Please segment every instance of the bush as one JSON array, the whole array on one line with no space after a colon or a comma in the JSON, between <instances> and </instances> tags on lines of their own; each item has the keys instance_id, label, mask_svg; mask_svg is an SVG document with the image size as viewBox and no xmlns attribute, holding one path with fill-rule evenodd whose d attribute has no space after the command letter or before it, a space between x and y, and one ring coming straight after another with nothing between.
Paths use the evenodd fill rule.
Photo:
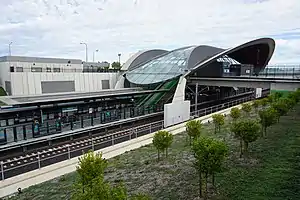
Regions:
<instances>
[{"instance_id":1,"label":"bush","mask_svg":"<svg viewBox=\"0 0 300 200\"><path fill-rule=\"evenodd\" d=\"M236 120L241 117L241 112L239 108L235 107L236 108L232 108L230 112L230 115L233 120Z\"/></svg>"},{"instance_id":2,"label":"bush","mask_svg":"<svg viewBox=\"0 0 300 200\"><path fill-rule=\"evenodd\" d=\"M221 129L221 126L225 124L225 119L224 115L220 114L215 114L212 116L213 122L215 125L215 135L218 131L219 133Z\"/></svg>"},{"instance_id":3,"label":"bush","mask_svg":"<svg viewBox=\"0 0 300 200\"><path fill-rule=\"evenodd\" d=\"M186 123L186 131L189 137L190 141L190 146L191 144L192 139L198 138L200 135L202 130L202 126L201 121L197 120L193 120Z\"/></svg>"}]
</instances>

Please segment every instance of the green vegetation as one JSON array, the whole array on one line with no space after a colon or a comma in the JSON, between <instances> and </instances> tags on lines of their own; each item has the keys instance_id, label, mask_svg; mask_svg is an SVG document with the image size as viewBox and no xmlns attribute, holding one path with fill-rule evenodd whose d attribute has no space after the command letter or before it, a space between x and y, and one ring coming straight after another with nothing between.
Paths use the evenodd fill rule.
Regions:
<instances>
[{"instance_id":1,"label":"green vegetation","mask_svg":"<svg viewBox=\"0 0 300 200\"><path fill-rule=\"evenodd\" d=\"M113 62L111 65L111 66L113 69L120 70L122 66L121 65L119 62Z\"/></svg>"},{"instance_id":2,"label":"green vegetation","mask_svg":"<svg viewBox=\"0 0 300 200\"><path fill-rule=\"evenodd\" d=\"M213 115L212 116L213 122L215 126L215 133L214 131L215 135L218 131L220 134L221 128L221 126L224 125L225 121L225 116L221 114L215 114Z\"/></svg>"},{"instance_id":3,"label":"green vegetation","mask_svg":"<svg viewBox=\"0 0 300 200\"><path fill-rule=\"evenodd\" d=\"M7 96L7 94L3 87L0 87L0 96Z\"/></svg>"},{"instance_id":4,"label":"green vegetation","mask_svg":"<svg viewBox=\"0 0 300 200\"><path fill-rule=\"evenodd\" d=\"M158 155L158 161L160 158L160 152L165 152L166 158L168 155L168 147L169 149L173 141L173 135L167 131L159 131L154 135L153 140L153 144L156 149L157 149Z\"/></svg>"},{"instance_id":5,"label":"green vegetation","mask_svg":"<svg viewBox=\"0 0 300 200\"><path fill-rule=\"evenodd\" d=\"M234 121L240 118L241 116L241 112L239 108L235 107L233 108L232 108L230 112L230 116Z\"/></svg>"},{"instance_id":6,"label":"green vegetation","mask_svg":"<svg viewBox=\"0 0 300 200\"><path fill-rule=\"evenodd\" d=\"M186 133L187 133L189 137L190 145L192 144L192 139L194 139L200 137L202 129L202 125L200 120L193 120L186 123Z\"/></svg>"},{"instance_id":7,"label":"green vegetation","mask_svg":"<svg viewBox=\"0 0 300 200\"><path fill-rule=\"evenodd\" d=\"M260 106L257 113L250 111L246 117L242 117L233 124L227 117L221 130L215 134L215 124L203 124L199 121L192 122L194 129L187 125L187 131L193 145L186 141L187 133L175 135L170 144L168 157L158 162L156 161L157 145L149 145L108 160L108 166L104 171L104 176L102 180L98 180L97 191L115 191L120 196L138 196L142 199L149 199L148 195L153 199L174 199L178 200L195 199L205 191L205 198L213 200L262 200L269 199L280 200L285 199L298 200L300 195L300 172L299 168L300 158L300 105L294 103L300 100L300 90L293 94L273 99L271 104L269 100L258 100ZM25 189L21 195L11 198L15 199L29 199L33 200L40 199L65 199L76 190L76 185L82 192L82 187L89 187L78 183L79 173L72 173L59 178ZM280 106L272 106L286 101L288 110L286 114L281 116L279 124L277 120ZM260 128L268 133L263 137L259 137ZM102 167L94 171L102 171ZM242 148L242 158L239 157Z\"/></svg>"}]
</instances>

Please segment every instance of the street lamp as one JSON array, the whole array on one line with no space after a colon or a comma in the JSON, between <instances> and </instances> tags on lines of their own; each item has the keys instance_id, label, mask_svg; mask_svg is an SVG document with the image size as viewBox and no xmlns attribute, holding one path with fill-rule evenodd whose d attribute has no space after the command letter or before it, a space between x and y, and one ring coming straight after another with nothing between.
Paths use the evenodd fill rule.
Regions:
<instances>
[{"instance_id":1,"label":"street lamp","mask_svg":"<svg viewBox=\"0 0 300 200\"><path fill-rule=\"evenodd\" d=\"M86 48L86 62L88 62L88 47L87 43L82 42L79 44L84 44Z\"/></svg>"},{"instance_id":2,"label":"street lamp","mask_svg":"<svg viewBox=\"0 0 300 200\"><path fill-rule=\"evenodd\" d=\"M119 64L121 64L120 61L121 53L118 54L119 60Z\"/></svg>"},{"instance_id":3,"label":"street lamp","mask_svg":"<svg viewBox=\"0 0 300 200\"><path fill-rule=\"evenodd\" d=\"M93 62L95 62L95 53L99 51L98 49L94 51L93 54Z\"/></svg>"},{"instance_id":4,"label":"street lamp","mask_svg":"<svg viewBox=\"0 0 300 200\"><path fill-rule=\"evenodd\" d=\"M13 42L10 42L9 45L9 56L11 56L11 46Z\"/></svg>"}]
</instances>

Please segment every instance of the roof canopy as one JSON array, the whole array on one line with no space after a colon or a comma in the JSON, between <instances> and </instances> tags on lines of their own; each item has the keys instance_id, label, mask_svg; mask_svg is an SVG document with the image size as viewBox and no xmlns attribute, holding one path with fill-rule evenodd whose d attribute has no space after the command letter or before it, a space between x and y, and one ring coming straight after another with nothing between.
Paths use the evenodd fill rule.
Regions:
<instances>
[{"instance_id":1,"label":"roof canopy","mask_svg":"<svg viewBox=\"0 0 300 200\"><path fill-rule=\"evenodd\" d=\"M251 64L260 70L264 69L273 54L275 46L275 41L270 38L264 38L252 41L251 41L234 48L228 49L223 49L210 46L200 45L202 46L191 46L185 47L171 51L160 51L153 56L153 51L148 60L143 59L143 62L135 66L130 66L127 68L126 77L129 82L142 85L158 83L169 80L182 75L186 76L192 72L198 69L206 66L212 62L217 61L221 61L225 58L230 59L237 63L247 64ZM144 58L147 57L146 53L143 54ZM138 59L137 55L134 59Z\"/></svg>"}]
</instances>

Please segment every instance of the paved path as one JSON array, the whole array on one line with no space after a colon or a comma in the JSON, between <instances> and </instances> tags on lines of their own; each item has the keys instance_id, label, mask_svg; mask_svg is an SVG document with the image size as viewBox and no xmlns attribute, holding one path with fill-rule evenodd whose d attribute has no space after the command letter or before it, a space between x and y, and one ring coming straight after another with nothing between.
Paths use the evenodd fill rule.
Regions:
<instances>
[{"instance_id":1,"label":"paved path","mask_svg":"<svg viewBox=\"0 0 300 200\"><path fill-rule=\"evenodd\" d=\"M19 187L23 189L52 179L74 171L75 171L78 163L78 156L69 160L64 161L48 166L23 174L10 178L0 182L0 198L10 195L16 192ZM131 150L136 149L141 147L152 143L152 139L155 133L152 133L121 143L96 151L97 152L102 152L104 158L108 159L124 153ZM187 123L184 123L164 129L175 135L180 133L185 132L185 124ZM218 113L227 114L229 113L232 107L227 109L213 113L209 115L198 118L196 119L202 121L202 123L207 123L208 120L211 120L211 116ZM239 105L233 107L240 107Z\"/></svg>"}]
</instances>

